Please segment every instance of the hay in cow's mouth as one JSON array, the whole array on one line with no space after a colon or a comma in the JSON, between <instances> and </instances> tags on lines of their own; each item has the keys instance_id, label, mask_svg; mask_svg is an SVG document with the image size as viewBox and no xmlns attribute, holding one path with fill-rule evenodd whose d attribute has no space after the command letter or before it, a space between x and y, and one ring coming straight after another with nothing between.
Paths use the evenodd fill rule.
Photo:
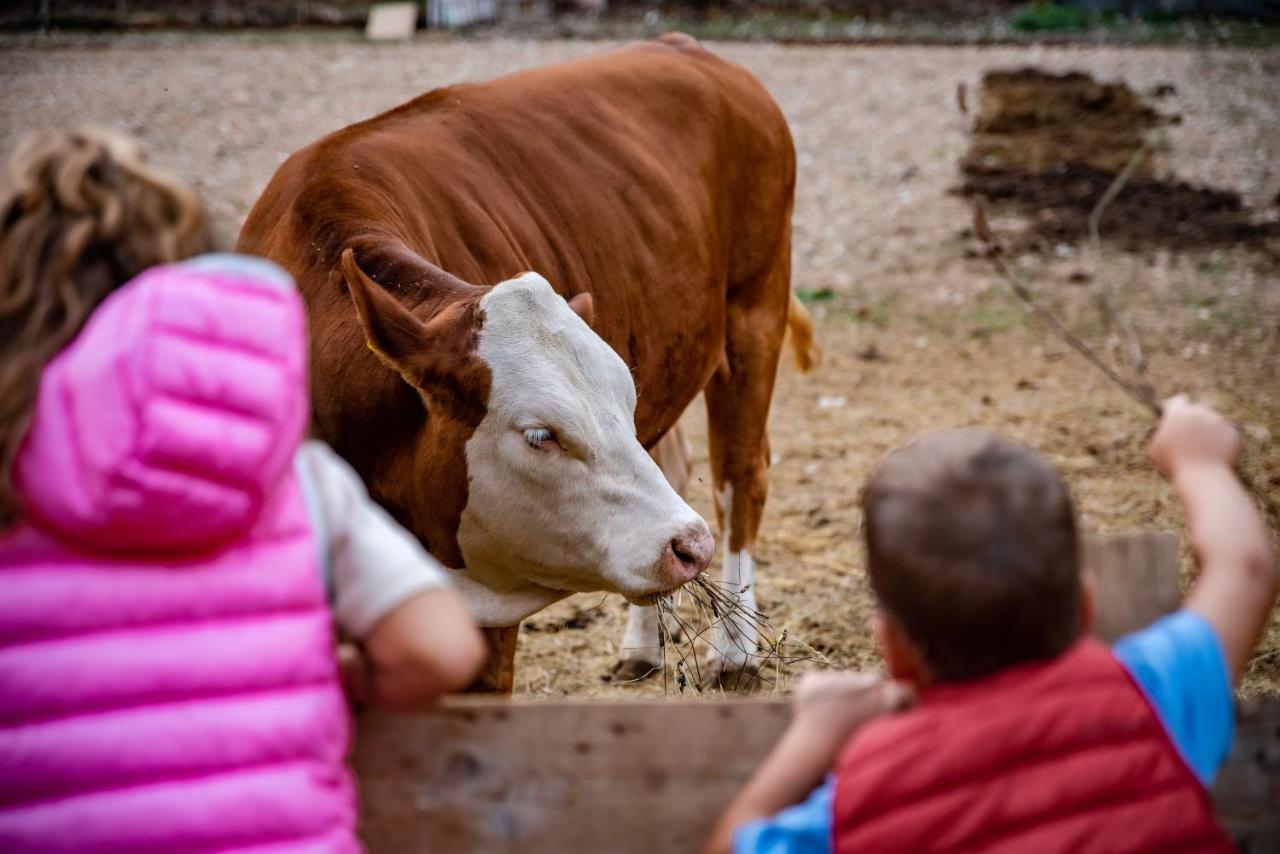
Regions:
<instances>
[{"instance_id":1,"label":"hay in cow's mouth","mask_svg":"<svg viewBox=\"0 0 1280 854\"><path fill-rule=\"evenodd\" d=\"M763 614L745 605L740 591L730 589L726 583L700 576L673 593L653 597L653 604L658 612L664 693L669 693L672 671L676 690L682 694L690 687L699 694L708 686L724 691L777 689L784 669L803 662L831 665L827 658L804 642L790 638L788 630L777 631ZM707 635L719 626L724 627L726 636L746 656L750 666L727 673L713 673L700 661L696 644L700 641L710 645ZM738 628L743 624L759 636L759 645L754 647ZM672 624L679 629L679 637L672 630Z\"/></svg>"}]
</instances>

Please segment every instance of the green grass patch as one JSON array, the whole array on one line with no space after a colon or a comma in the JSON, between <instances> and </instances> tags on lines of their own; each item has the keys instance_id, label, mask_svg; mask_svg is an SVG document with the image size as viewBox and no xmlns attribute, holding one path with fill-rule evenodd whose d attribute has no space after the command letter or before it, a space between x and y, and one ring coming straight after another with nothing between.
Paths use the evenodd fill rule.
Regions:
<instances>
[{"instance_id":1,"label":"green grass patch","mask_svg":"<svg viewBox=\"0 0 1280 854\"><path fill-rule=\"evenodd\" d=\"M1231 266L1223 259L1216 257L1201 261L1197 266L1198 272L1216 285L1221 285L1231 271Z\"/></svg>"},{"instance_id":2,"label":"green grass patch","mask_svg":"<svg viewBox=\"0 0 1280 854\"><path fill-rule=\"evenodd\" d=\"M900 296L895 292L888 292L876 296L860 298L852 307L838 309L833 313L833 317L860 324L867 324L881 329L887 328L892 319Z\"/></svg>"},{"instance_id":3,"label":"green grass patch","mask_svg":"<svg viewBox=\"0 0 1280 854\"><path fill-rule=\"evenodd\" d=\"M1016 10L1010 15L1009 24L1013 29L1022 32L1047 32L1051 33L1076 32L1101 27L1111 27L1120 22L1120 17L1114 9L1091 11L1046 0L1038 0Z\"/></svg>"},{"instance_id":4,"label":"green grass patch","mask_svg":"<svg viewBox=\"0 0 1280 854\"><path fill-rule=\"evenodd\" d=\"M795 293L798 298L804 303L808 304L832 301L835 296L834 290L830 288L824 287L813 289L797 289Z\"/></svg>"},{"instance_id":5,"label":"green grass patch","mask_svg":"<svg viewBox=\"0 0 1280 854\"><path fill-rule=\"evenodd\" d=\"M1009 21L1011 27L1022 32L1067 32L1088 29L1092 22L1092 16L1084 10L1059 4L1045 0L1038 1L1014 11Z\"/></svg>"},{"instance_id":6,"label":"green grass patch","mask_svg":"<svg viewBox=\"0 0 1280 854\"><path fill-rule=\"evenodd\" d=\"M969 301L965 316L966 322L972 334L985 336L997 334L1019 326L1024 322L1025 312L1020 302L1003 287L988 287Z\"/></svg>"},{"instance_id":7,"label":"green grass patch","mask_svg":"<svg viewBox=\"0 0 1280 854\"><path fill-rule=\"evenodd\" d=\"M1149 9L1141 13L1141 20L1145 23L1154 26L1172 25L1179 22L1185 18L1184 14L1180 11L1175 10L1153 9Z\"/></svg>"},{"instance_id":8,"label":"green grass patch","mask_svg":"<svg viewBox=\"0 0 1280 854\"><path fill-rule=\"evenodd\" d=\"M1259 310L1254 301L1242 295L1224 298L1204 297L1192 300L1185 309L1185 327L1193 338L1200 339L1235 339L1258 326Z\"/></svg>"}]
</instances>

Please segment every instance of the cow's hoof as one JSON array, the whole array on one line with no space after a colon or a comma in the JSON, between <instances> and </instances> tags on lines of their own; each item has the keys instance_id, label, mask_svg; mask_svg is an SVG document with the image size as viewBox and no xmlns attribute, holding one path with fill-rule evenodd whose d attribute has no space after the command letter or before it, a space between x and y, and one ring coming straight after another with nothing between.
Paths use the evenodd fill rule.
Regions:
<instances>
[{"instance_id":1,"label":"cow's hoof","mask_svg":"<svg viewBox=\"0 0 1280 854\"><path fill-rule=\"evenodd\" d=\"M704 679L704 690L748 693L767 687L767 681L761 674L758 668L750 664L738 666L725 663L723 667L710 669Z\"/></svg>"},{"instance_id":2,"label":"cow's hoof","mask_svg":"<svg viewBox=\"0 0 1280 854\"><path fill-rule=\"evenodd\" d=\"M608 681L616 684L621 683L633 683L640 682L661 674L663 666L652 662L636 659L619 660L613 667L608 675Z\"/></svg>"}]
</instances>

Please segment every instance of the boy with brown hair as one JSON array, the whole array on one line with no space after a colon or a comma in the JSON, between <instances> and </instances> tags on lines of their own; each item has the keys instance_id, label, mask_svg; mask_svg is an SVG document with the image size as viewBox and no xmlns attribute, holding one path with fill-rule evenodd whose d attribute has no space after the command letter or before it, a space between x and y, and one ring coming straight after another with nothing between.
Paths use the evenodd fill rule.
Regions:
<instances>
[{"instance_id":1,"label":"boy with brown hair","mask_svg":"<svg viewBox=\"0 0 1280 854\"><path fill-rule=\"evenodd\" d=\"M1093 582L1080 568L1075 510L1067 486L1047 462L1029 449L979 429L932 433L890 454L873 474L863 495L869 576L881 608L874 629L893 682L864 674L817 674L801 680L792 726L722 818L707 850L748 852L873 851L1231 851L1231 844L1214 820L1206 789L1230 750L1234 689L1275 602L1277 582L1269 532L1232 470L1241 450L1237 433L1218 413L1180 397L1169 400L1149 454L1171 480L1184 507L1201 573L1182 610L1122 639L1110 650L1087 637L1093 615Z\"/></svg>"}]
</instances>

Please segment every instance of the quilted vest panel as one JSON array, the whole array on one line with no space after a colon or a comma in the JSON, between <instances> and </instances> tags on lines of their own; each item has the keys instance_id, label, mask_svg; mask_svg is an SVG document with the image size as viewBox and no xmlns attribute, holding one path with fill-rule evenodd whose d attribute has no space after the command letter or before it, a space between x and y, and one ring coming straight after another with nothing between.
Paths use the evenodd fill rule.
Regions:
<instances>
[{"instance_id":1,"label":"quilted vest panel","mask_svg":"<svg viewBox=\"0 0 1280 854\"><path fill-rule=\"evenodd\" d=\"M306 420L304 320L300 301L281 273L204 261L151 270L105 300L78 338L46 368L31 429L14 477L28 505L27 520L0 536L0 852L110 852L254 850L356 851L354 790L345 763L350 724L335 665L334 640L305 504L291 462Z\"/></svg>"},{"instance_id":2,"label":"quilted vest panel","mask_svg":"<svg viewBox=\"0 0 1280 854\"><path fill-rule=\"evenodd\" d=\"M1019 852L1109 852L1230 851L1234 849L1215 821L1207 794L1177 752L1144 696L1109 650L1093 640L1084 640L1052 662L1015 668L975 682L946 685L930 690L916 710L874 722L854 736L838 762L833 831L835 852L950 851Z\"/></svg>"}]
</instances>

